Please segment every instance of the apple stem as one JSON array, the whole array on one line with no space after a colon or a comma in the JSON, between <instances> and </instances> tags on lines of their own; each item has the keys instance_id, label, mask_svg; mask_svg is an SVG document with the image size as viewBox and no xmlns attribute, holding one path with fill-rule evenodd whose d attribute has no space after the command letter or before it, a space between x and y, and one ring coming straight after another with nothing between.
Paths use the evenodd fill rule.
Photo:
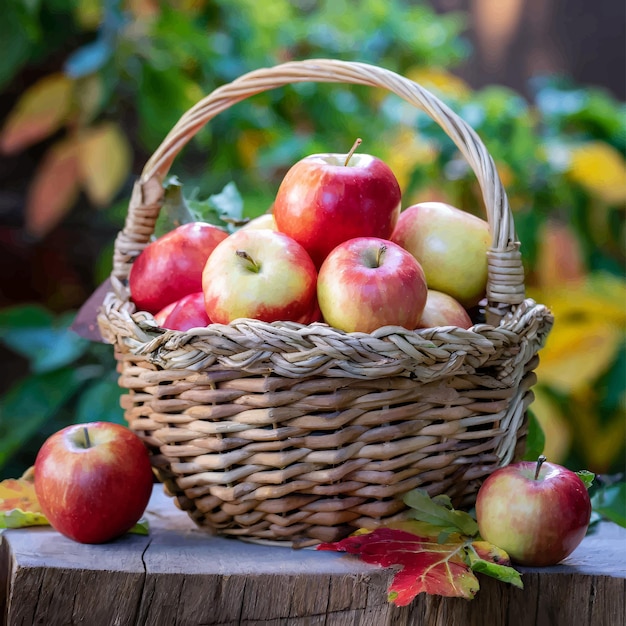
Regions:
<instances>
[{"instance_id":1,"label":"apple stem","mask_svg":"<svg viewBox=\"0 0 626 626\"><path fill-rule=\"evenodd\" d=\"M534 480L538 479L541 467L543 464L547 459L544 455L540 455L538 458L536 465L536 468L534 476Z\"/></svg>"},{"instance_id":2,"label":"apple stem","mask_svg":"<svg viewBox=\"0 0 626 626\"><path fill-rule=\"evenodd\" d=\"M358 147L362 142L362 138L357 138L348 154L344 163L344 166L347 166L354 153Z\"/></svg>"},{"instance_id":3,"label":"apple stem","mask_svg":"<svg viewBox=\"0 0 626 626\"><path fill-rule=\"evenodd\" d=\"M89 432L87 427L84 427L83 429L85 441L85 448L89 448L92 447L91 440L90 442Z\"/></svg>"},{"instance_id":4,"label":"apple stem","mask_svg":"<svg viewBox=\"0 0 626 626\"><path fill-rule=\"evenodd\" d=\"M382 258L387 249L387 246L383 244L379 248L377 252L376 263L376 267L380 267L382 263Z\"/></svg>"},{"instance_id":5,"label":"apple stem","mask_svg":"<svg viewBox=\"0 0 626 626\"><path fill-rule=\"evenodd\" d=\"M258 274L260 267L256 261L244 250L236 250L236 255L241 258L245 260L249 265L251 270Z\"/></svg>"}]
</instances>

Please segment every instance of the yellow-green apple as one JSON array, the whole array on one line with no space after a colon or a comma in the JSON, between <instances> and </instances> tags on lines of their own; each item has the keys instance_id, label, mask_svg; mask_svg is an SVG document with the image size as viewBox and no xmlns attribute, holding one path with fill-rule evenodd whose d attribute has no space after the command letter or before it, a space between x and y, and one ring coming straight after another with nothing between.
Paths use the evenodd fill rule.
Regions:
<instances>
[{"instance_id":1,"label":"yellow-green apple","mask_svg":"<svg viewBox=\"0 0 626 626\"><path fill-rule=\"evenodd\" d=\"M325 322L338 329L348 332L360 332L369 333L380 327L388 325L401 326L410 330L416 328L426 303L427 285L421 266L411 254L393 242L375 237L358 237L339 244L326 258L319 271L317 288L318 302Z\"/></svg>"},{"instance_id":2,"label":"yellow-green apple","mask_svg":"<svg viewBox=\"0 0 626 626\"><path fill-rule=\"evenodd\" d=\"M102 543L118 537L132 528L142 516L150 498L153 482L153 475L148 451L139 437L123 425L107 422L92 422L65 427L50 436L39 449L34 466L34 482L36 494L44 514L53 528L70 539L82 543Z\"/></svg>"},{"instance_id":3,"label":"yellow-green apple","mask_svg":"<svg viewBox=\"0 0 626 626\"><path fill-rule=\"evenodd\" d=\"M275 200L273 212L278 230L285 233L300 243L309 253L318 268L331 250L341 243L349 239L362 236L371 236L387 239L391 235L400 211L401 191L395 175L386 163L375 156L353 152L359 141L348 154L316 154L305 157L292 166L280 184Z\"/></svg>"},{"instance_id":4,"label":"yellow-green apple","mask_svg":"<svg viewBox=\"0 0 626 626\"><path fill-rule=\"evenodd\" d=\"M515 563L530 566L546 566L556 564L571 554L584 538L590 521L591 503L585 484L576 473L560 465L545 462L545 457L541 456L537 462L518 462L496 470L482 484L477 495L476 512L480 535L485 540L505 550Z\"/></svg>"},{"instance_id":5,"label":"yellow-green apple","mask_svg":"<svg viewBox=\"0 0 626 626\"><path fill-rule=\"evenodd\" d=\"M241 227L241 229L266 229L277 230L275 219L273 213L265 213L252 219Z\"/></svg>"},{"instance_id":6,"label":"yellow-green apple","mask_svg":"<svg viewBox=\"0 0 626 626\"><path fill-rule=\"evenodd\" d=\"M469 330L473 323L467 311L457 300L445 293L431 289L429 289L425 306L418 325L419 328L430 328L444 326L455 326Z\"/></svg>"},{"instance_id":7,"label":"yellow-green apple","mask_svg":"<svg viewBox=\"0 0 626 626\"><path fill-rule=\"evenodd\" d=\"M429 288L447 293L460 302L464 307L469 308L477 304L484 295L487 281L487 252L492 242L488 223L480 218L447 204L440 202L424 202L407 207L400 215L390 239L413 254L423 267Z\"/></svg>"},{"instance_id":8,"label":"yellow-green apple","mask_svg":"<svg viewBox=\"0 0 626 626\"><path fill-rule=\"evenodd\" d=\"M226 324L238 318L251 318L268 322L279 321L291 321L307 323L315 308L317 271L309 255L303 247L286 234L269 229L248 229L235 232L217 246L206 262L203 272L203 289L207 314L214 323Z\"/></svg>"},{"instance_id":9,"label":"yellow-green apple","mask_svg":"<svg viewBox=\"0 0 626 626\"><path fill-rule=\"evenodd\" d=\"M192 222L178 227L148 244L132 264L129 275L129 286L132 299L139 310L147 311L154 314L160 312L164 307L188 294L202 290L201 281L202 272L207 259L217 244L228 236L227 232L211 224L200 222Z\"/></svg>"},{"instance_id":10,"label":"yellow-green apple","mask_svg":"<svg viewBox=\"0 0 626 626\"><path fill-rule=\"evenodd\" d=\"M172 309L165 318L161 326L164 328L173 330L186 331L192 328L203 327L209 325L211 321L206 313L204 299L204 293L201 291L183 297L175 303Z\"/></svg>"}]
</instances>

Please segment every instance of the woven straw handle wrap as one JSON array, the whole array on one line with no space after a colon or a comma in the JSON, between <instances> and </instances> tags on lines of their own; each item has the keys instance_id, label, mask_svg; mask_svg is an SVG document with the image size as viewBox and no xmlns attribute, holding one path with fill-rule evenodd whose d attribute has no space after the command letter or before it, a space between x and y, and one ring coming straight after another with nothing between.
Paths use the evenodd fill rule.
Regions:
<instances>
[{"instance_id":1,"label":"woven straw handle wrap","mask_svg":"<svg viewBox=\"0 0 626 626\"><path fill-rule=\"evenodd\" d=\"M487 296L490 310L497 317L524 300L524 271L508 200L493 160L475 131L439 99L416 83L391 71L367 64L323 59L291 62L250 72L227 84L220 87L199 102L182 116L147 163L133 193L125 226L116 240L113 275L121 280L127 278L131 261L150 240L162 201L162 183L174 159L191 138L211 119L234 104L258 93L298 82L343 83L385 88L426 113L438 123L459 149L475 173L481 188L492 236L492 246L488 254L488 273Z\"/></svg>"}]
</instances>

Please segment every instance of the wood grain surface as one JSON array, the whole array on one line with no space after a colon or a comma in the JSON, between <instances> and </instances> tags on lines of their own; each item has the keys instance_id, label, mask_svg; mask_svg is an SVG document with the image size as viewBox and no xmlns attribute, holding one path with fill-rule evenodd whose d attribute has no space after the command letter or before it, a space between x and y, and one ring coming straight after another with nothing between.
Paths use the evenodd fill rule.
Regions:
<instances>
[{"instance_id":1,"label":"wood grain surface","mask_svg":"<svg viewBox=\"0 0 626 626\"><path fill-rule=\"evenodd\" d=\"M408 607L395 607L387 602L386 591L394 572L367 565L348 555L257 544L210 535L198 529L156 485L147 513L150 524L150 536L126 535L106 545L82 545L65 538L48 527L4 531L0 540L0 618L9 626L85 624L89 626L130 625L171 626L205 625L372 626L423 624L430 626L561 626L623 626L626 622L626 529L603 522L594 534L588 535L573 555L557 566L546 568L520 568L525 587L521 590L480 575L481 589L473 601L421 595Z\"/></svg>"}]
</instances>

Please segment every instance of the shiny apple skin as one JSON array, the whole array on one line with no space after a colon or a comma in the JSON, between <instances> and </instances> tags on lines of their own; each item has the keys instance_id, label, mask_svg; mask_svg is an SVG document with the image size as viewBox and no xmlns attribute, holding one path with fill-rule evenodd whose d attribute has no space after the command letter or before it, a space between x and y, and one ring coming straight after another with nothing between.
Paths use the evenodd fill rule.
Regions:
<instances>
[{"instance_id":1,"label":"shiny apple skin","mask_svg":"<svg viewBox=\"0 0 626 626\"><path fill-rule=\"evenodd\" d=\"M315 310L317 271L310 257L301 245L283 233L268 229L246 229L235 232L217 246L207 261L203 273L203 289L207 314L213 323L226 324L240 318L256 319L264 322L286 321L308 323ZM256 272L247 261L237 254L243 251L258 264L259 268Z\"/></svg>"},{"instance_id":2,"label":"shiny apple skin","mask_svg":"<svg viewBox=\"0 0 626 626\"><path fill-rule=\"evenodd\" d=\"M439 202L424 202L407 207L402 211L390 239L413 254L423 267L429 288L446 293L456 299L467 309L475 306L485 294L488 275L487 253L491 244L491 237L488 222L450 205Z\"/></svg>"},{"instance_id":3,"label":"shiny apple skin","mask_svg":"<svg viewBox=\"0 0 626 626\"><path fill-rule=\"evenodd\" d=\"M204 293L202 291L182 297L176 304L163 321L162 327L170 330L187 331L193 328L205 327L211 323L205 309L204 297Z\"/></svg>"},{"instance_id":4,"label":"shiny apple skin","mask_svg":"<svg viewBox=\"0 0 626 626\"><path fill-rule=\"evenodd\" d=\"M320 268L317 287L318 303L324 319L329 325L346 332L357 332L370 333L380 327L390 325L403 327L412 330L417 326L426 302L427 288L424 274L419 264L411 254L390 241L372 237L360 237L343 242L330 253ZM379 265L373 260L384 246Z\"/></svg>"},{"instance_id":5,"label":"shiny apple skin","mask_svg":"<svg viewBox=\"0 0 626 626\"><path fill-rule=\"evenodd\" d=\"M202 291L202 272L207 259L217 245L229 236L227 232L211 224L200 222L194 222L182 225L167 233L146 246L132 264L129 274L129 284L131 298L139 310L147 311L154 314L159 312L169 304L191 293Z\"/></svg>"},{"instance_id":6,"label":"shiny apple skin","mask_svg":"<svg viewBox=\"0 0 626 626\"><path fill-rule=\"evenodd\" d=\"M94 422L69 426L50 436L39 450L34 465L35 489L42 511L54 529L72 540L82 543L104 543L120 536L132 528L142 516L150 498L153 484L153 474L148 451L138 436L122 425L106 422ZM84 428L88 428L91 447L84 447Z\"/></svg>"},{"instance_id":7,"label":"shiny apple skin","mask_svg":"<svg viewBox=\"0 0 626 626\"><path fill-rule=\"evenodd\" d=\"M571 554L584 538L590 522L591 504L586 487L576 473L561 466L547 462L543 463L538 480L533 479L537 463L523 461L495 470L481 486L477 495L476 512L480 535L486 540L496 545L508 553L512 561L521 565L541 567L557 564Z\"/></svg>"},{"instance_id":8,"label":"shiny apple skin","mask_svg":"<svg viewBox=\"0 0 626 626\"><path fill-rule=\"evenodd\" d=\"M417 328L428 328L448 326L454 326L465 329L469 329L473 323L467 311L458 301L447 294L435 290L429 289L425 306Z\"/></svg>"},{"instance_id":9,"label":"shiny apple skin","mask_svg":"<svg viewBox=\"0 0 626 626\"><path fill-rule=\"evenodd\" d=\"M351 158L348 165L344 165L347 155L339 154L319 154L306 157L292 166L285 176L278 190L273 210L277 228L299 242L309 253L318 268L329 253L339 244L349 239L365 236L371 236L388 239L394 228L400 212L401 190L393 172L383 161L371 155L356 153Z\"/></svg>"}]
</instances>

